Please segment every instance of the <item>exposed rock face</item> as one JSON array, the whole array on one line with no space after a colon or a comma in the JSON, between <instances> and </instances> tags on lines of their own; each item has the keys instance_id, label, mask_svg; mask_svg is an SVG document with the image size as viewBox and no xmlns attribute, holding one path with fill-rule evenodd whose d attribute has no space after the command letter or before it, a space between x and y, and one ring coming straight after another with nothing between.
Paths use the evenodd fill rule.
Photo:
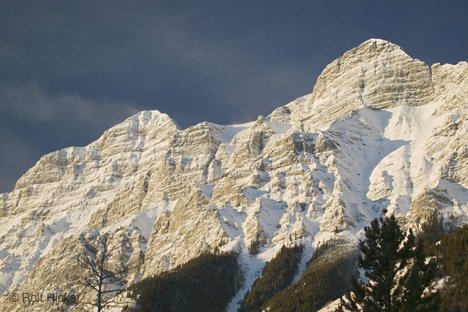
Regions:
<instances>
[{"instance_id":1,"label":"exposed rock face","mask_svg":"<svg viewBox=\"0 0 468 312\"><path fill-rule=\"evenodd\" d=\"M184 130L178 128L167 115L154 111L141 112L110 129L89 146L67 148L44 156L18 181L14 190L0 195L0 291L37 292L85 292L73 278L77 269L74 255L81 249L79 235L91 235L95 230L111 233L111 243L119 247L113 262L140 268L128 276L129 282L169 269L194 257L207 250L237 250L243 253L257 251L257 259L265 260L280 245L302 242L310 246L332 237L355 238L364 225L387 210L407 219L410 226L418 223L434 211L453 216L460 222L467 223L468 136L467 132L468 66L465 61L455 65L427 65L410 57L396 45L382 40L372 39L349 51L326 67L318 79L312 94L300 98L251 123L225 126L204 122ZM11 301L2 296L0 304L3 310L20 311L24 303ZM50 303L32 303L29 311L43 311L50 308Z\"/></svg>"},{"instance_id":2,"label":"exposed rock face","mask_svg":"<svg viewBox=\"0 0 468 312\"><path fill-rule=\"evenodd\" d=\"M313 94L312 101L323 100L337 108L344 106L350 107L361 105L379 109L388 108L404 105L424 105L431 96L431 68L419 60L413 59L409 56L396 45L380 40L371 40L349 51L326 67L317 81Z\"/></svg>"}]
</instances>

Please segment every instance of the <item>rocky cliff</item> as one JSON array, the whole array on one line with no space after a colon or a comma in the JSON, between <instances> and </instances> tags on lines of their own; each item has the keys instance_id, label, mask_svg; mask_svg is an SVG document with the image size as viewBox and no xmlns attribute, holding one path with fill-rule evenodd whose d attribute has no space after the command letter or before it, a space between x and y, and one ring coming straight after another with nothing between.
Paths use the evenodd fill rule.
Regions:
<instances>
[{"instance_id":1,"label":"rocky cliff","mask_svg":"<svg viewBox=\"0 0 468 312\"><path fill-rule=\"evenodd\" d=\"M344 54L327 66L319 77L312 93L299 98L250 123L235 125L221 125L205 122L181 130L170 117L157 111L144 111L107 130L98 140L84 147L71 147L45 155L18 180L13 192L0 194L0 293L76 292L88 296L74 277L78 269L75 258L81 247L80 236L92 239L98 231L110 233L115 265L129 265L139 269L128 276L129 282L175 267L207 250L238 250L247 265L245 285L236 298L240 299L253 281L253 277L281 246L301 242L306 245L305 262L319 242L335 237L353 240L361 234L362 227L385 211L396 214L410 226L416 227L435 211L455 222L468 223L468 137L467 132L468 86L468 65L465 61L454 65L427 65L409 56L398 45L372 38ZM0 305L4 311L22 311L25 303L20 300L13 302L9 296L1 296ZM27 311L44 311L50 308L50 303L30 303ZM228 309L234 311L237 303L234 298Z\"/></svg>"}]
</instances>

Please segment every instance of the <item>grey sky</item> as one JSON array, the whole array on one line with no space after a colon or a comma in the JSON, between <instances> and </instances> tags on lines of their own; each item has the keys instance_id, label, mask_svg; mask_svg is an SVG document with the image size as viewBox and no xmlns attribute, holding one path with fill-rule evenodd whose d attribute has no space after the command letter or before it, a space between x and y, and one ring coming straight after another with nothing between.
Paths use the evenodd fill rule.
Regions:
<instances>
[{"instance_id":1,"label":"grey sky","mask_svg":"<svg viewBox=\"0 0 468 312\"><path fill-rule=\"evenodd\" d=\"M409 54L430 64L435 62L452 63L467 59L468 7L465 1L393 1L385 3L378 1L176 1L111 0L49 1L1 0L0 9L0 192L10 190L16 180L44 154L63 147L85 145L98 137L106 129L138 111L146 109L156 109L168 114L184 128L203 120L219 123L243 122L253 119L259 114L267 114L275 108L311 91L317 77L323 67L347 50L372 37L386 39L402 46Z\"/></svg>"}]
</instances>

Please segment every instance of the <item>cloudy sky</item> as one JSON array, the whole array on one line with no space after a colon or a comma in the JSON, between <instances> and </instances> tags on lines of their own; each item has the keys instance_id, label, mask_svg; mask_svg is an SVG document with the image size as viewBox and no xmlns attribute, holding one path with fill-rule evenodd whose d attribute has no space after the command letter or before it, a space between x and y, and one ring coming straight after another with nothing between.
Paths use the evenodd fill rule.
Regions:
<instances>
[{"instance_id":1,"label":"cloudy sky","mask_svg":"<svg viewBox=\"0 0 468 312\"><path fill-rule=\"evenodd\" d=\"M398 44L411 55L428 63L454 63L468 59L468 6L466 1L385 1L347 1L201 0L177 1L110 0L48 1L0 0L0 193L11 190L16 180L44 154L68 146L83 146L98 138L103 131L138 111L155 109L167 113L184 128L204 120L223 124L250 121L260 114L266 115L275 108L311 91L317 77L326 65L347 50L370 38L382 38Z\"/></svg>"}]
</instances>

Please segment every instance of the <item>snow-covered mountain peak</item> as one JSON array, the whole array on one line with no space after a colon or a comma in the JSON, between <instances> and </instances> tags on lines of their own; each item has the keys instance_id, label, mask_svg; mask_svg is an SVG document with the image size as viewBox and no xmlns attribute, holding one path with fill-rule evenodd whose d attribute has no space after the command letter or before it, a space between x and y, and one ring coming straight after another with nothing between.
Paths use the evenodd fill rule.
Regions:
<instances>
[{"instance_id":1,"label":"snow-covered mountain peak","mask_svg":"<svg viewBox=\"0 0 468 312\"><path fill-rule=\"evenodd\" d=\"M430 68L422 62L412 58L398 46L382 40L371 39L345 53L326 67L319 77L313 92L312 101L325 100L336 105L351 104L367 106L375 108L386 108L404 104L415 106L423 104L430 92L431 84L431 75Z\"/></svg>"},{"instance_id":2,"label":"snow-covered mountain peak","mask_svg":"<svg viewBox=\"0 0 468 312\"><path fill-rule=\"evenodd\" d=\"M246 290L264 261L270 259L281 246L297 243L305 244L308 258L318 243L334 237L354 240L369 221L387 211L394 212L409 225L416 225L435 212L451 216L460 222L467 222L468 152L467 131L468 67L466 61L453 65L427 65L409 56L398 46L380 39L371 39L340 56L323 70L312 93L301 97L252 122L236 125L221 125L205 122L181 130L170 117L157 111L140 112L108 130L97 140L84 147L70 147L45 155L19 179L14 190L0 195L0 292L17 288L30 292L64 289L73 284L62 272L77 270L73 252L79 249L79 235L97 230L110 233L111 243L119 246L116 262L141 267L140 273L128 277L130 282L171 268L210 250L237 250L256 264L247 274ZM19 311L21 307L1 297L0 304L4 310ZM46 307L37 304L38 312Z\"/></svg>"}]
</instances>

